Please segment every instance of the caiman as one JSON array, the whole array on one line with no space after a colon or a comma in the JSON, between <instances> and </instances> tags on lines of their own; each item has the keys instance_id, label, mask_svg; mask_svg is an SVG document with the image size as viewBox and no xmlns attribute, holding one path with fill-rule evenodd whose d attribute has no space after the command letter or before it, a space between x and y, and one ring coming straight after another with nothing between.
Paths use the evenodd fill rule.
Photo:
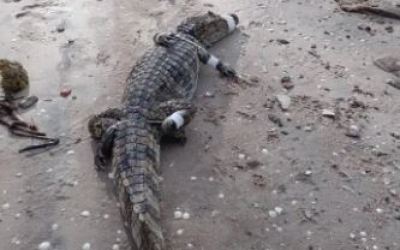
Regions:
<instances>
[{"instance_id":1,"label":"caiman","mask_svg":"<svg viewBox=\"0 0 400 250\"><path fill-rule=\"evenodd\" d=\"M202 15L188 18L179 25L175 33L154 36L155 46L141 57L131 71L126 81L127 85L123 97L121 108L111 108L91 118L88 125L92 137L99 141L95 157L95 163L99 169L105 169L108 160L111 159L111 168L119 200L121 213L128 233L132 243L132 248L136 250L165 250L165 242L160 222L160 139L166 136L178 139L184 139L184 128L194 116L196 109L192 102L193 95L196 91L200 62L212 66L224 76L235 79L237 75L233 69L208 52L207 48L224 38L234 31L240 19L234 14L223 16L209 12Z\"/></svg>"}]
</instances>

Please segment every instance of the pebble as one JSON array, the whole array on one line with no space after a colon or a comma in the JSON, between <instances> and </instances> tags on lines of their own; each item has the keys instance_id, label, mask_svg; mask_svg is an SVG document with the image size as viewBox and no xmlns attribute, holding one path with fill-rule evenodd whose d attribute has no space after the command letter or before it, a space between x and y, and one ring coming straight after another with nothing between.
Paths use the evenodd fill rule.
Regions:
<instances>
[{"instance_id":1,"label":"pebble","mask_svg":"<svg viewBox=\"0 0 400 250\"><path fill-rule=\"evenodd\" d=\"M206 97L210 98L214 97L214 94L211 92L207 91L204 95Z\"/></svg>"},{"instance_id":2,"label":"pebble","mask_svg":"<svg viewBox=\"0 0 400 250\"><path fill-rule=\"evenodd\" d=\"M105 219L109 219L110 216L108 214L104 214L103 217Z\"/></svg>"},{"instance_id":3,"label":"pebble","mask_svg":"<svg viewBox=\"0 0 400 250\"><path fill-rule=\"evenodd\" d=\"M188 220L190 218L190 214L188 212L184 212L186 213L183 213L182 218L186 220Z\"/></svg>"},{"instance_id":4,"label":"pebble","mask_svg":"<svg viewBox=\"0 0 400 250\"><path fill-rule=\"evenodd\" d=\"M222 193L221 193L217 196L221 199L222 199L226 196Z\"/></svg>"},{"instance_id":5,"label":"pebble","mask_svg":"<svg viewBox=\"0 0 400 250\"><path fill-rule=\"evenodd\" d=\"M72 89L68 88L63 88L60 92L60 96L65 98L67 97L72 93Z\"/></svg>"},{"instance_id":6,"label":"pebble","mask_svg":"<svg viewBox=\"0 0 400 250\"><path fill-rule=\"evenodd\" d=\"M280 215L281 213L282 215L283 209L284 208L279 207L275 207L275 209L276 213Z\"/></svg>"},{"instance_id":7,"label":"pebble","mask_svg":"<svg viewBox=\"0 0 400 250\"><path fill-rule=\"evenodd\" d=\"M58 224L53 224L52 227L53 232L54 231L58 230L59 226Z\"/></svg>"},{"instance_id":8,"label":"pebble","mask_svg":"<svg viewBox=\"0 0 400 250\"><path fill-rule=\"evenodd\" d=\"M361 237L366 237L367 235L367 233L363 231L361 231L360 234Z\"/></svg>"},{"instance_id":9,"label":"pebble","mask_svg":"<svg viewBox=\"0 0 400 250\"><path fill-rule=\"evenodd\" d=\"M174 214L174 218L177 219L181 219L183 215L184 214L180 211L175 211Z\"/></svg>"},{"instance_id":10,"label":"pebble","mask_svg":"<svg viewBox=\"0 0 400 250\"><path fill-rule=\"evenodd\" d=\"M22 173L20 172L16 174L16 177L19 177L17 178L22 177Z\"/></svg>"},{"instance_id":11,"label":"pebble","mask_svg":"<svg viewBox=\"0 0 400 250\"><path fill-rule=\"evenodd\" d=\"M303 173L307 176L311 176L312 175L312 171L311 170L307 170Z\"/></svg>"},{"instance_id":12,"label":"pebble","mask_svg":"<svg viewBox=\"0 0 400 250\"><path fill-rule=\"evenodd\" d=\"M266 155L269 153L268 149L264 148L263 147L262 152L265 156Z\"/></svg>"},{"instance_id":13,"label":"pebble","mask_svg":"<svg viewBox=\"0 0 400 250\"><path fill-rule=\"evenodd\" d=\"M378 214L381 214L385 211L383 209L379 208L377 208L376 211Z\"/></svg>"},{"instance_id":14,"label":"pebble","mask_svg":"<svg viewBox=\"0 0 400 250\"><path fill-rule=\"evenodd\" d=\"M276 211L272 210L271 209L268 213L271 218L276 218L278 215Z\"/></svg>"},{"instance_id":15,"label":"pebble","mask_svg":"<svg viewBox=\"0 0 400 250\"><path fill-rule=\"evenodd\" d=\"M348 127L345 134L346 136L354 138L360 138L361 134L360 136L360 131L359 127L355 125L352 125Z\"/></svg>"},{"instance_id":16,"label":"pebble","mask_svg":"<svg viewBox=\"0 0 400 250\"><path fill-rule=\"evenodd\" d=\"M178 235L182 235L184 233L184 229L178 229L176 233Z\"/></svg>"},{"instance_id":17,"label":"pebble","mask_svg":"<svg viewBox=\"0 0 400 250\"><path fill-rule=\"evenodd\" d=\"M291 104L291 99L290 97L286 95L280 94L281 95L276 95L276 100L278 101L280 108L284 111L288 110Z\"/></svg>"},{"instance_id":18,"label":"pebble","mask_svg":"<svg viewBox=\"0 0 400 250\"><path fill-rule=\"evenodd\" d=\"M47 241L40 243L38 247L38 250L46 250L50 249L51 245L51 243Z\"/></svg>"},{"instance_id":19,"label":"pebble","mask_svg":"<svg viewBox=\"0 0 400 250\"><path fill-rule=\"evenodd\" d=\"M333 118L335 118L336 114L333 110L327 109L323 109L322 114L324 117Z\"/></svg>"},{"instance_id":20,"label":"pebble","mask_svg":"<svg viewBox=\"0 0 400 250\"><path fill-rule=\"evenodd\" d=\"M197 178L196 176L192 176L191 175L190 180L194 181L198 179Z\"/></svg>"},{"instance_id":21,"label":"pebble","mask_svg":"<svg viewBox=\"0 0 400 250\"><path fill-rule=\"evenodd\" d=\"M188 243L187 246L189 248L193 248L194 246L192 243Z\"/></svg>"},{"instance_id":22,"label":"pebble","mask_svg":"<svg viewBox=\"0 0 400 250\"><path fill-rule=\"evenodd\" d=\"M2 209L5 210L6 210L10 208L10 204L8 203L6 203L2 205Z\"/></svg>"},{"instance_id":23,"label":"pebble","mask_svg":"<svg viewBox=\"0 0 400 250\"><path fill-rule=\"evenodd\" d=\"M84 243L82 246L82 250L90 250L91 248L91 244L87 242L88 243Z\"/></svg>"},{"instance_id":24,"label":"pebble","mask_svg":"<svg viewBox=\"0 0 400 250\"><path fill-rule=\"evenodd\" d=\"M242 160L246 158L246 155L244 154L238 154L238 158Z\"/></svg>"},{"instance_id":25,"label":"pebble","mask_svg":"<svg viewBox=\"0 0 400 250\"><path fill-rule=\"evenodd\" d=\"M114 244L112 247L112 250L119 250L120 248L118 244Z\"/></svg>"},{"instance_id":26,"label":"pebble","mask_svg":"<svg viewBox=\"0 0 400 250\"><path fill-rule=\"evenodd\" d=\"M68 150L66 154L69 155L71 155L75 153L74 150Z\"/></svg>"},{"instance_id":27,"label":"pebble","mask_svg":"<svg viewBox=\"0 0 400 250\"><path fill-rule=\"evenodd\" d=\"M84 211L82 211L80 215L84 217L89 217L90 216L90 212L86 210Z\"/></svg>"}]
</instances>

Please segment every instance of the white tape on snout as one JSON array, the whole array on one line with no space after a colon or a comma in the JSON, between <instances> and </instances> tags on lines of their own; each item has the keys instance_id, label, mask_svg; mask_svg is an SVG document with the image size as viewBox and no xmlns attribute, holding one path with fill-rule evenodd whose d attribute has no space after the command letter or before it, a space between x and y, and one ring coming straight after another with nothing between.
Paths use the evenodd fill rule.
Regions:
<instances>
[{"instance_id":1,"label":"white tape on snout","mask_svg":"<svg viewBox=\"0 0 400 250\"><path fill-rule=\"evenodd\" d=\"M178 129L184 125L184 119L182 113L183 112L178 111L174 113L169 116L168 119L173 121L175 124L177 129Z\"/></svg>"},{"instance_id":2,"label":"white tape on snout","mask_svg":"<svg viewBox=\"0 0 400 250\"><path fill-rule=\"evenodd\" d=\"M210 55L210 57L208 61L207 60L207 65L208 65L214 68L215 69L219 63L220 62L219 59L212 55Z\"/></svg>"},{"instance_id":3,"label":"white tape on snout","mask_svg":"<svg viewBox=\"0 0 400 250\"><path fill-rule=\"evenodd\" d=\"M228 25L228 28L229 32L233 32L236 28L236 24L235 20L232 16L228 15L226 16L224 16L224 18L226 21Z\"/></svg>"}]
</instances>

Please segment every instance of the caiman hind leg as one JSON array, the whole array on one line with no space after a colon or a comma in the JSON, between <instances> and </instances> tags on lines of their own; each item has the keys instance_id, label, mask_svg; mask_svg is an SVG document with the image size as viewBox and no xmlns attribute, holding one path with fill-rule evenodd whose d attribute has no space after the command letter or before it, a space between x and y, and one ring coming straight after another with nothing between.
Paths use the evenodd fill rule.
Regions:
<instances>
[{"instance_id":1,"label":"caiman hind leg","mask_svg":"<svg viewBox=\"0 0 400 250\"><path fill-rule=\"evenodd\" d=\"M94 139L99 140L101 139L103 134L105 133L108 128L115 124L119 121L124 117L124 113L121 109L115 108L109 108L101 113L90 118L88 124L88 128L89 132Z\"/></svg>"},{"instance_id":2,"label":"caiman hind leg","mask_svg":"<svg viewBox=\"0 0 400 250\"><path fill-rule=\"evenodd\" d=\"M184 128L193 118L197 110L195 106L192 103L185 100L171 100L162 103L155 108L151 112L151 123L160 126L161 131L164 138L166 137L174 139L182 142L186 141L185 133L184 132Z\"/></svg>"},{"instance_id":3,"label":"caiman hind leg","mask_svg":"<svg viewBox=\"0 0 400 250\"><path fill-rule=\"evenodd\" d=\"M90 118L88 125L88 129L92 137L93 138L99 141L96 146L95 159L94 158L95 164L98 170L104 170L108 159L111 157L111 153L113 144L114 136L117 124L123 117L125 113L121 110L116 108L110 108L103 112Z\"/></svg>"},{"instance_id":4,"label":"caiman hind leg","mask_svg":"<svg viewBox=\"0 0 400 250\"><path fill-rule=\"evenodd\" d=\"M118 124L114 124L108 128L101 138L101 139L97 146L95 156L95 164L98 170L105 170L105 166L107 165L107 161L111 158L112 154L112 150L114 142L115 134L117 127Z\"/></svg>"}]
</instances>

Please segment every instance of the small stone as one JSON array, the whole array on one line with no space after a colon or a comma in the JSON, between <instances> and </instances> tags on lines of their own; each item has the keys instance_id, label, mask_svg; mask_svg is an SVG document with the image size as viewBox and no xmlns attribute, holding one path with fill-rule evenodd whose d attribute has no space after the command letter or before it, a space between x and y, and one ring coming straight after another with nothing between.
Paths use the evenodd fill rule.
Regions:
<instances>
[{"instance_id":1,"label":"small stone","mask_svg":"<svg viewBox=\"0 0 400 250\"><path fill-rule=\"evenodd\" d=\"M183 215L184 214L180 211L175 211L174 214L174 218L177 219L181 219Z\"/></svg>"},{"instance_id":2,"label":"small stone","mask_svg":"<svg viewBox=\"0 0 400 250\"><path fill-rule=\"evenodd\" d=\"M184 229L178 229L176 233L178 235L182 235L184 233Z\"/></svg>"},{"instance_id":3,"label":"small stone","mask_svg":"<svg viewBox=\"0 0 400 250\"><path fill-rule=\"evenodd\" d=\"M275 207L275 209L276 213L280 215L281 213L282 215L283 209L284 208L279 207Z\"/></svg>"},{"instance_id":4,"label":"small stone","mask_svg":"<svg viewBox=\"0 0 400 250\"><path fill-rule=\"evenodd\" d=\"M307 170L303 173L307 176L311 176L312 175L312 171L311 170Z\"/></svg>"},{"instance_id":5,"label":"small stone","mask_svg":"<svg viewBox=\"0 0 400 250\"><path fill-rule=\"evenodd\" d=\"M223 199L225 197L223 193L221 193L217 196L221 199Z\"/></svg>"},{"instance_id":6,"label":"small stone","mask_svg":"<svg viewBox=\"0 0 400 250\"><path fill-rule=\"evenodd\" d=\"M336 115L335 111L333 110L327 109L323 109L322 114L325 118L326 117L334 119Z\"/></svg>"},{"instance_id":7,"label":"small stone","mask_svg":"<svg viewBox=\"0 0 400 250\"><path fill-rule=\"evenodd\" d=\"M68 150L66 154L69 155L71 155L75 153L74 150Z\"/></svg>"},{"instance_id":8,"label":"small stone","mask_svg":"<svg viewBox=\"0 0 400 250\"><path fill-rule=\"evenodd\" d=\"M294 84L293 84L290 76L285 76L281 78L281 83L284 88L288 90L292 89L293 87L294 89Z\"/></svg>"},{"instance_id":9,"label":"small stone","mask_svg":"<svg viewBox=\"0 0 400 250\"><path fill-rule=\"evenodd\" d=\"M214 93L208 91L203 95L208 98L213 98L215 96Z\"/></svg>"},{"instance_id":10,"label":"small stone","mask_svg":"<svg viewBox=\"0 0 400 250\"><path fill-rule=\"evenodd\" d=\"M190 180L194 181L198 179L197 178L196 176L192 176L191 175Z\"/></svg>"},{"instance_id":11,"label":"small stone","mask_svg":"<svg viewBox=\"0 0 400 250\"><path fill-rule=\"evenodd\" d=\"M361 231L360 234L361 237L366 237L367 235L367 233L363 231Z\"/></svg>"},{"instance_id":12,"label":"small stone","mask_svg":"<svg viewBox=\"0 0 400 250\"><path fill-rule=\"evenodd\" d=\"M105 219L109 219L110 216L108 214L104 214L103 217Z\"/></svg>"},{"instance_id":13,"label":"small stone","mask_svg":"<svg viewBox=\"0 0 400 250\"><path fill-rule=\"evenodd\" d=\"M345 133L346 136L353 138L360 138L361 134L360 133L360 129L359 127L355 125L350 125L352 126L348 127Z\"/></svg>"},{"instance_id":14,"label":"small stone","mask_svg":"<svg viewBox=\"0 0 400 250\"><path fill-rule=\"evenodd\" d=\"M2 205L2 209L5 210L6 210L10 208L10 204L8 203L6 203Z\"/></svg>"},{"instance_id":15,"label":"small stone","mask_svg":"<svg viewBox=\"0 0 400 250\"><path fill-rule=\"evenodd\" d=\"M21 174L20 172L16 174L16 177L19 177L17 178L22 177L22 172Z\"/></svg>"},{"instance_id":16,"label":"small stone","mask_svg":"<svg viewBox=\"0 0 400 250\"><path fill-rule=\"evenodd\" d=\"M376 211L378 214L381 214L385 211L383 209L379 208L377 208Z\"/></svg>"},{"instance_id":17,"label":"small stone","mask_svg":"<svg viewBox=\"0 0 400 250\"><path fill-rule=\"evenodd\" d=\"M241 160L242 160L246 158L246 155L241 153L242 154L238 154L238 158Z\"/></svg>"},{"instance_id":18,"label":"small stone","mask_svg":"<svg viewBox=\"0 0 400 250\"><path fill-rule=\"evenodd\" d=\"M72 89L68 88L63 88L60 92L60 96L65 98L67 97L72 93Z\"/></svg>"},{"instance_id":19,"label":"small stone","mask_svg":"<svg viewBox=\"0 0 400 250\"><path fill-rule=\"evenodd\" d=\"M262 152L265 156L266 155L269 153L268 149L264 148L263 147Z\"/></svg>"},{"instance_id":20,"label":"small stone","mask_svg":"<svg viewBox=\"0 0 400 250\"><path fill-rule=\"evenodd\" d=\"M80 215L84 217L89 217L90 216L90 212L86 210L84 211L82 211Z\"/></svg>"},{"instance_id":21,"label":"small stone","mask_svg":"<svg viewBox=\"0 0 400 250\"><path fill-rule=\"evenodd\" d=\"M190 214L188 212L184 212L186 213L183 213L182 218L186 220L190 219Z\"/></svg>"},{"instance_id":22,"label":"small stone","mask_svg":"<svg viewBox=\"0 0 400 250\"><path fill-rule=\"evenodd\" d=\"M38 247L38 250L46 250L50 249L51 245L51 243L47 241L40 243Z\"/></svg>"},{"instance_id":23,"label":"small stone","mask_svg":"<svg viewBox=\"0 0 400 250\"><path fill-rule=\"evenodd\" d=\"M313 127L311 126L306 126L302 129L306 132L311 132L313 129Z\"/></svg>"},{"instance_id":24,"label":"small stone","mask_svg":"<svg viewBox=\"0 0 400 250\"><path fill-rule=\"evenodd\" d=\"M273 210L269 210L269 212L268 213L271 218L276 218L278 216L277 212Z\"/></svg>"},{"instance_id":25,"label":"small stone","mask_svg":"<svg viewBox=\"0 0 400 250\"><path fill-rule=\"evenodd\" d=\"M58 230L59 226L58 224L53 224L51 228L52 228L52 231L54 231Z\"/></svg>"},{"instance_id":26,"label":"small stone","mask_svg":"<svg viewBox=\"0 0 400 250\"><path fill-rule=\"evenodd\" d=\"M349 237L352 239L355 239L356 237L357 236L353 233L350 233Z\"/></svg>"},{"instance_id":27,"label":"small stone","mask_svg":"<svg viewBox=\"0 0 400 250\"><path fill-rule=\"evenodd\" d=\"M87 242L88 243L84 243L82 246L82 250L90 250L91 248L91 244Z\"/></svg>"},{"instance_id":28,"label":"small stone","mask_svg":"<svg viewBox=\"0 0 400 250\"><path fill-rule=\"evenodd\" d=\"M276 100L277 100L279 104L281 109L284 111L288 110L291 104L291 98L289 96L281 94L282 95L276 95Z\"/></svg>"},{"instance_id":29,"label":"small stone","mask_svg":"<svg viewBox=\"0 0 400 250\"><path fill-rule=\"evenodd\" d=\"M119 250L120 248L118 244L114 244L112 247L112 250Z\"/></svg>"},{"instance_id":30,"label":"small stone","mask_svg":"<svg viewBox=\"0 0 400 250\"><path fill-rule=\"evenodd\" d=\"M193 248L194 246L192 243L188 243L187 246L189 248Z\"/></svg>"}]
</instances>

